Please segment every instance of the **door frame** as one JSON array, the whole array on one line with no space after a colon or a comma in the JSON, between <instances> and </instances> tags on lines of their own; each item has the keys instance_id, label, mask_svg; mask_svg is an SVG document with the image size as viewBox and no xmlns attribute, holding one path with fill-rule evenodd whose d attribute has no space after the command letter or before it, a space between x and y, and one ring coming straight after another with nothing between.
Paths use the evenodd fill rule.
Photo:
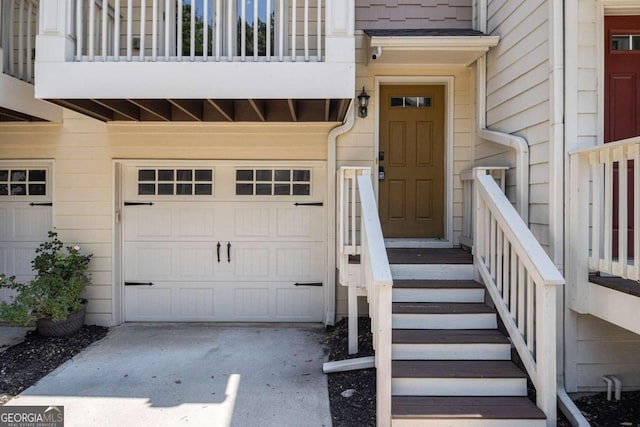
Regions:
<instances>
[{"instance_id":1,"label":"door frame","mask_svg":"<svg viewBox=\"0 0 640 427\"><path fill-rule=\"evenodd\" d=\"M372 158L375 171L379 165L378 157L380 134L380 87L384 85L442 85L445 89L445 121L444 125L445 139L445 207L444 230L444 240L428 239L384 239L390 247L395 243L430 248L453 248L453 200L454 152L453 145L454 123L454 87L455 81L454 76L375 76L375 85L376 102L374 104L374 144ZM374 178L374 190L378 200L378 180Z\"/></svg>"},{"instance_id":2,"label":"door frame","mask_svg":"<svg viewBox=\"0 0 640 427\"><path fill-rule=\"evenodd\" d=\"M230 165L234 167L253 167L262 164L268 167L272 166L293 167L300 164L323 168L326 175L329 171L327 160L246 160L186 159L155 159L147 158L141 159L127 158L112 159L113 181L113 187L114 195L113 199L112 230L112 324L117 325L125 323L124 270L124 233L122 212L124 208L125 176L125 167L130 165L141 166L160 166L165 165L175 167L209 164L214 168L220 165ZM327 324L325 316L328 311L335 312L335 298L331 299L336 291L328 289L335 284L331 281L332 273L328 268L327 250L329 242L327 233L321 233L324 239L321 253L324 255L323 265L324 272L323 301L323 323ZM328 193L326 185L326 179L322 179L314 184L323 190L323 228L327 229L329 220L329 213Z\"/></svg>"}]
</instances>

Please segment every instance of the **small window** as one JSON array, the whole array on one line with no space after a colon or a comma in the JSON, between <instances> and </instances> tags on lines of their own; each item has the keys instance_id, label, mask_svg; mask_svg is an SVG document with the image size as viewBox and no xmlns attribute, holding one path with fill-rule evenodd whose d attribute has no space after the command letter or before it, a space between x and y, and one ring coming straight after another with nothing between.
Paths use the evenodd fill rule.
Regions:
<instances>
[{"instance_id":1,"label":"small window","mask_svg":"<svg viewBox=\"0 0 640 427\"><path fill-rule=\"evenodd\" d=\"M16 169L4 169L0 170L0 196L45 196L47 192L47 171L44 169L38 169L18 168Z\"/></svg>"},{"instance_id":2,"label":"small window","mask_svg":"<svg viewBox=\"0 0 640 427\"><path fill-rule=\"evenodd\" d=\"M203 196L209 196L213 195L213 169L188 169L184 168L176 169L149 169L138 169L138 195L169 195L188 196L192 195Z\"/></svg>"},{"instance_id":3,"label":"small window","mask_svg":"<svg viewBox=\"0 0 640 427\"><path fill-rule=\"evenodd\" d=\"M611 50L614 51L640 51L640 35L612 35Z\"/></svg>"},{"instance_id":4,"label":"small window","mask_svg":"<svg viewBox=\"0 0 640 427\"><path fill-rule=\"evenodd\" d=\"M427 97L409 96L407 97L391 97L390 107L395 108L424 108L431 107L432 103L432 97Z\"/></svg>"},{"instance_id":5,"label":"small window","mask_svg":"<svg viewBox=\"0 0 640 427\"><path fill-rule=\"evenodd\" d=\"M241 170L236 170L236 195L275 196L309 196L311 193L311 169L261 169L251 170L243 169Z\"/></svg>"}]
</instances>

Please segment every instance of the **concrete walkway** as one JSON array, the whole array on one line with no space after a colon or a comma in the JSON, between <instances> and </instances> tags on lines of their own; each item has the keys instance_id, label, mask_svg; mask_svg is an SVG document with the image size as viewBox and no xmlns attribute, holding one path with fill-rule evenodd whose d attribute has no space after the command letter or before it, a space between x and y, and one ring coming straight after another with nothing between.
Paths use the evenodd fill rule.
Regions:
<instances>
[{"instance_id":1,"label":"concrete walkway","mask_svg":"<svg viewBox=\"0 0 640 427\"><path fill-rule=\"evenodd\" d=\"M65 412L65 427L96 425L105 426L236 426L241 427L331 426L326 376L322 372L322 364L327 358L323 329L317 326L283 325L255 326L225 326L197 324L128 324L112 329L107 337L71 360L11 401L6 405L63 405Z\"/></svg>"}]
</instances>

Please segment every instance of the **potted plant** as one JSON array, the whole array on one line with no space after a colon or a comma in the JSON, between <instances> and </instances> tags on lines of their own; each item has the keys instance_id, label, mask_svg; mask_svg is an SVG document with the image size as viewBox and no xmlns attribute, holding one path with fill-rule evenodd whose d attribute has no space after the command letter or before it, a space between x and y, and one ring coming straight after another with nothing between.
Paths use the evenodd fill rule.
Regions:
<instances>
[{"instance_id":1,"label":"potted plant","mask_svg":"<svg viewBox=\"0 0 640 427\"><path fill-rule=\"evenodd\" d=\"M84 323L86 301L80 298L90 281L87 271L92 254L81 254L78 246L64 246L55 231L49 231L48 240L40 244L36 251L36 255L32 262L35 278L30 282L23 284L16 282L15 277L0 276L0 287L14 290L16 294L10 303L4 302L0 303L0 318L10 323L25 326L31 326L35 324L38 331L44 336L56 336L69 335L79 330Z\"/></svg>"}]
</instances>

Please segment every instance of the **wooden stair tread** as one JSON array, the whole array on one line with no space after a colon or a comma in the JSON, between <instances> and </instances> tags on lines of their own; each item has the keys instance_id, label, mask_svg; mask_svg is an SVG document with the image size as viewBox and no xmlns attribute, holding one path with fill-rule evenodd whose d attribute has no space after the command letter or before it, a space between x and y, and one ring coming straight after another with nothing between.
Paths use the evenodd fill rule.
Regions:
<instances>
[{"instance_id":1,"label":"wooden stair tread","mask_svg":"<svg viewBox=\"0 0 640 427\"><path fill-rule=\"evenodd\" d=\"M413 289L411 288L420 289L484 289L483 285L477 282L470 280L394 280L393 285L394 288L405 289Z\"/></svg>"},{"instance_id":2,"label":"wooden stair tread","mask_svg":"<svg viewBox=\"0 0 640 427\"><path fill-rule=\"evenodd\" d=\"M511 361L497 361L473 360L469 361L451 360L394 360L392 363L392 378L474 378L483 379L490 378L494 379L505 378L527 378L526 374Z\"/></svg>"},{"instance_id":3,"label":"wooden stair tread","mask_svg":"<svg viewBox=\"0 0 640 427\"><path fill-rule=\"evenodd\" d=\"M474 314L495 313L495 310L482 303L451 303L429 302L420 303L416 302L396 302L392 304L392 313L397 314Z\"/></svg>"},{"instance_id":4,"label":"wooden stair tread","mask_svg":"<svg viewBox=\"0 0 640 427\"><path fill-rule=\"evenodd\" d=\"M455 248L388 248L387 253L388 259L390 264L473 264L473 259L472 254L461 249Z\"/></svg>"},{"instance_id":5,"label":"wooden stair tread","mask_svg":"<svg viewBox=\"0 0 640 427\"><path fill-rule=\"evenodd\" d=\"M395 344L509 344L510 342L505 335L496 330L443 330L435 329L431 330L427 329L394 329L392 332L392 342Z\"/></svg>"},{"instance_id":6,"label":"wooden stair tread","mask_svg":"<svg viewBox=\"0 0 640 427\"><path fill-rule=\"evenodd\" d=\"M527 397L499 396L392 396L392 417L400 418L447 419L445 418L466 419L546 419L544 413L532 402Z\"/></svg>"}]
</instances>

